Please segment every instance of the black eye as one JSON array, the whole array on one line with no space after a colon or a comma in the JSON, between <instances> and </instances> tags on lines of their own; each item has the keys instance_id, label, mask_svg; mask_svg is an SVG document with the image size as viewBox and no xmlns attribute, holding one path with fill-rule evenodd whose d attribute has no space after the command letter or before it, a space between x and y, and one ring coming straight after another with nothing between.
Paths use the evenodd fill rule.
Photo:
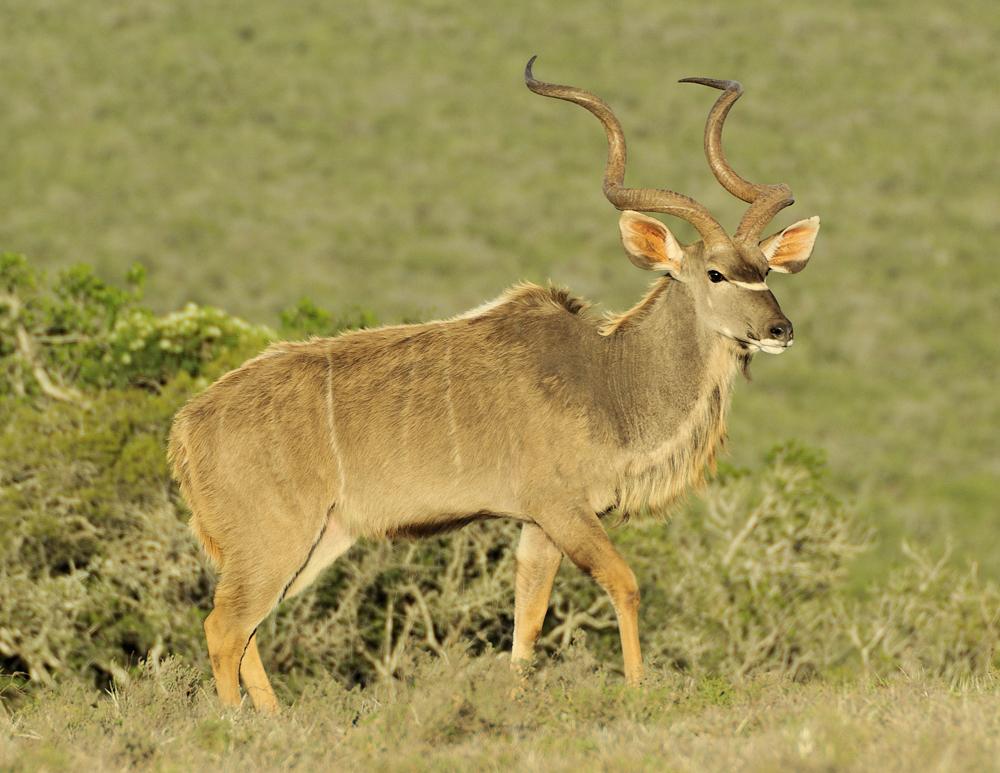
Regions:
<instances>
[{"instance_id":1,"label":"black eye","mask_svg":"<svg viewBox=\"0 0 1000 773\"><path fill-rule=\"evenodd\" d=\"M719 272L714 270L710 270L707 272L711 282L716 283L720 282L725 281L725 277Z\"/></svg>"}]
</instances>

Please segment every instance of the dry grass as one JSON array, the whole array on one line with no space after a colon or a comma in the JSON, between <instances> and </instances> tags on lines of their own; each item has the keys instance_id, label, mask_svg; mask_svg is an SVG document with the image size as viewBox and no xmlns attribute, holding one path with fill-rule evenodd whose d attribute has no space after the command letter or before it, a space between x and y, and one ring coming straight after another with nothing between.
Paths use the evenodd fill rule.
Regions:
<instances>
[{"instance_id":1,"label":"dry grass","mask_svg":"<svg viewBox=\"0 0 1000 773\"><path fill-rule=\"evenodd\" d=\"M559 662L546 662L528 681L518 682L503 656L470 658L451 648L444 657L420 658L410 678L347 691L334 680L319 678L277 718L220 711L203 675L173 660L149 669L128 687L101 697L80 690L45 693L15 715L0 718L0 767L6 770L115 770L126 768L167 770L332 769L425 770L540 770L620 769L637 770L990 770L1000 758L1000 691L994 678L983 677L952 688L935 680L899 674L887 681L864 680L847 684L798 684L778 678L761 677L732 684L716 679L694 679L653 668L643 688L631 691L577 647Z\"/></svg>"}]
</instances>

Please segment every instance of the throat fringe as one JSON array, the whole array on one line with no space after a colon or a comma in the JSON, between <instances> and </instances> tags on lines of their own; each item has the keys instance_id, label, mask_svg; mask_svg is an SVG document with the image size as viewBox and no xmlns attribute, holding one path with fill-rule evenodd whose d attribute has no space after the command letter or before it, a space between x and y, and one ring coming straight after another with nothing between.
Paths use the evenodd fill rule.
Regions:
<instances>
[{"instance_id":1,"label":"throat fringe","mask_svg":"<svg viewBox=\"0 0 1000 773\"><path fill-rule=\"evenodd\" d=\"M653 447L627 453L619 477L617 504L624 521L643 513L663 515L691 488L700 488L706 483L706 471L714 471L717 456L724 446L727 431L726 420L733 379L737 369L745 371L749 358L734 357L730 347L720 346L712 357L701 396L676 431Z\"/></svg>"}]
</instances>

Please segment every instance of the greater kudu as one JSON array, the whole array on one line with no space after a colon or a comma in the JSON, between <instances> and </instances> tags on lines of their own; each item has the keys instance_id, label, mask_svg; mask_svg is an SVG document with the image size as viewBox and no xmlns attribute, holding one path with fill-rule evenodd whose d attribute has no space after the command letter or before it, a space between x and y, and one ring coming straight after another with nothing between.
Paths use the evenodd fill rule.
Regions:
<instances>
[{"instance_id":1,"label":"greater kudu","mask_svg":"<svg viewBox=\"0 0 1000 773\"><path fill-rule=\"evenodd\" d=\"M599 119L607 132L609 152L604 181L605 196L622 212L619 228L627 255L636 266L662 274L639 304L619 316L596 320L582 302L563 290L521 283L477 310L443 321L386 327L295 343L278 343L219 380L177 413L168 445L173 471L192 512L191 527L222 573L205 627L217 689L225 705L240 704L240 676L256 707L273 711L277 704L257 650L256 627L281 600L301 591L359 538L422 536L492 516L512 518L524 523L517 558L513 660L528 660L542 625L557 568L564 554L608 591L618 617L627 681L636 684L642 673L638 628L639 585L605 532L601 517L615 509L625 516L662 509L700 481L723 442L731 383L757 350L780 353L792 344L792 327L764 282L769 270L797 273L807 262L819 227L817 218L800 221L761 241L761 229L792 200L788 186L752 184L731 169L721 149L722 123L743 90L736 81L684 79L723 90L706 121L705 146L710 168L724 188L751 205L731 238L699 202L669 190L624 188L625 140L618 121L603 100L581 89L539 82L532 77L531 59L524 76L532 92L581 104ZM703 239L681 246L663 223L638 211L672 214L694 224Z\"/></svg>"}]
</instances>

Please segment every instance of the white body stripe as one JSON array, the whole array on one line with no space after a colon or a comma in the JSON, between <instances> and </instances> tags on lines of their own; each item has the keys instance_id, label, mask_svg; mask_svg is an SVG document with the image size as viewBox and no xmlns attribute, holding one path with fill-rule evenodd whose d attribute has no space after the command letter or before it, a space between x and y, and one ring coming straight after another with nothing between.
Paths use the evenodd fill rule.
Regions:
<instances>
[{"instance_id":1,"label":"white body stripe","mask_svg":"<svg viewBox=\"0 0 1000 773\"><path fill-rule=\"evenodd\" d=\"M339 489L337 499L338 505L342 505L345 496L346 484L346 473L344 467L343 459L336 436L333 391L333 371L332 352L328 349L327 356L328 371L327 376L327 419L330 438L330 445L339 474Z\"/></svg>"},{"instance_id":2,"label":"white body stripe","mask_svg":"<svg viewBox=\"0 0 1000 773\"><path fill-rule=\"evenodd\" d=\"M446 404L449 422L449 440L451 444L452 461L458 471L463 470L458 437L458 429L454 407L452 392L451 367L451 341L447 339L445 358L446 390Z\"/></svg>"}]
</instances>

